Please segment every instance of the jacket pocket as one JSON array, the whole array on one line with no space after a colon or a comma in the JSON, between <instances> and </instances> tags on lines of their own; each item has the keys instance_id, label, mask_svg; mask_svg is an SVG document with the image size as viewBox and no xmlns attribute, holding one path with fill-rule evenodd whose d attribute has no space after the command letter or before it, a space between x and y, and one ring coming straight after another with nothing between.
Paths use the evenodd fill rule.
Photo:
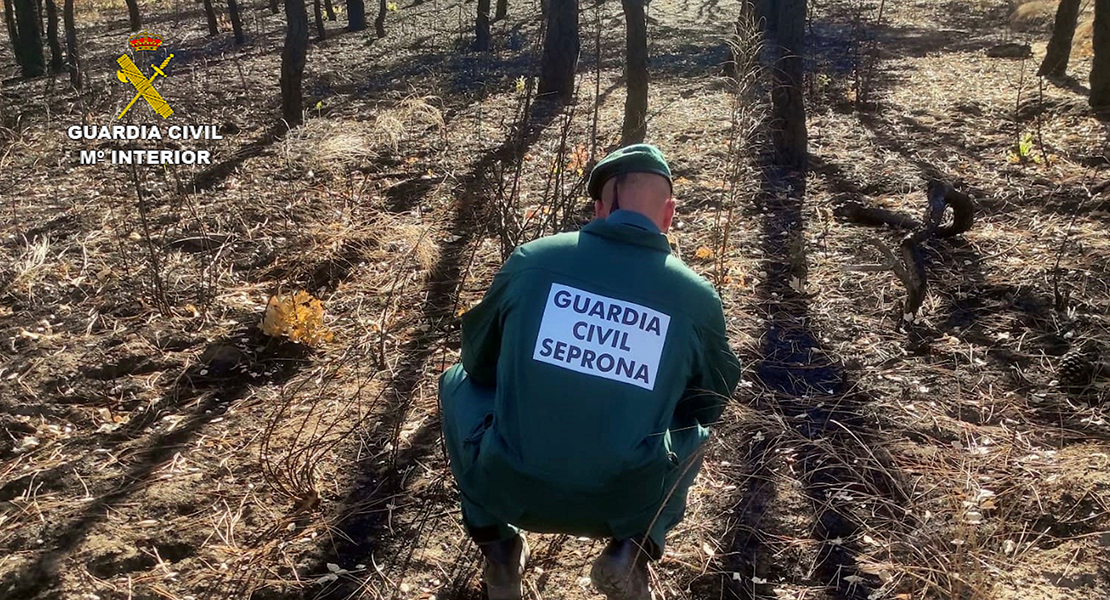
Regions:
<instances>
[{"instance_id":1,"label":"jacket pocket","mask_svg":"<svg viewBox=\"0 0 1110 600\"><path fill-rule=\"evenodd\" d=\"M487 413L483 419L477 424L471 432L464 440L464 444L480 444L481 439L492 424L494 420L494 415L491 413Z\"/></svg>"},{"instance_id":2,"label":"jacket pocket","mask_svg":"<svg viewBox=\"0 0 1110 600\"><path fill-rule=\"evenodd\" d=\"M480 421L462 441L462 451L465 457L464 471L470 470L476 463L479 457L482 439L490 428L494 420L494 415L490 412Z\"/></svg>"}]
</instances>

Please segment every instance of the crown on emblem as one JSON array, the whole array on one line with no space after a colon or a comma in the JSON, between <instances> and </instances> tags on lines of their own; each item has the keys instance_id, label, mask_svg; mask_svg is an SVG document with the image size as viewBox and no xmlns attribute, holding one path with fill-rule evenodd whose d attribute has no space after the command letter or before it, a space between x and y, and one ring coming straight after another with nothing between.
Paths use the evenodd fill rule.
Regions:
<instances>
[{"instance_id":1,"label":"crown on emblem","mask_svg":"<svg viewBox=\"0 0 1110 600\"><path fill-rule=\"evenodd\" d=\"M158 49L163 42L161 38L144 30L143 32L132 35L128 41L129 45L136 51L153 51Z\"/></svg>"}]
</instances>

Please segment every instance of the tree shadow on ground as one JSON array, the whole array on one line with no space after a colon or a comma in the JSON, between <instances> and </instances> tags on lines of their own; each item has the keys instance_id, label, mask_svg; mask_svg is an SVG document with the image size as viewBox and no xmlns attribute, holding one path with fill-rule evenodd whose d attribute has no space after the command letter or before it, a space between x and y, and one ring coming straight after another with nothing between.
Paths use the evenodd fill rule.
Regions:
<instances>
[{"instance_id":1,"label":"tree shadow on ground","mask_svg":"<svg viewBox=\"0 0 1110 600\"><path fill-rule=\"evenodd\" d=\"M129 454L127 472L115 479L116 487L84 504L76 517L53 527L41 546L43 550L26 566L0 584L9 598L30 598L50 590L58 581L63 564L78 548L95 527L107 521L109 513L153 483L158 470L203 432L205 426L228 411L255 386L284 383L293 377L308 361L307 350L297 344L277 342L263 335L255 326L253 314L235 333L211 345L209 349L222 349L223 359L209 364L199 363L188 367L175 378L177 382L159 402L138 415L118 431L108 436L109 448L116 448L120 456ZM153 429L167 412L185 412L189 415L175 427L159 433ZM141 435L150 436L133 455L125 449L130 441ZM265 347L263 351L250 355L236 345L246 348ZM52 480L61 479L63 472L41 474ZM22 479L4 486L18 488ZM259 375L246 376L248 370Z\"/></svg>"},{"instance_id":2,"label":"tree shadow on ground","mask_svg":"<svg viewBox=\"0 0 1110 600\"><path fill-rule=\"evenodd\" d=\"M689 585L696 597L751 600L770 599L777 597L769 580L781 578L791 568L768 543L768 538L776 533L772 515L778 492L771 465L777 444L768 439L751 440L744 462L745 483L736 504L728 513L726 528L720 538L720 546L726 550L725 558L721 558L720 573L700 576ZM763 578L764 583L755 583L755 577ZM732 573L741 578L735 580Z\"/></svg>"},{"instance_id":3,"label":"tree shadow on ground","mask_svg":"<svg viewBox=\"0 0 1110 600\"><path fill-rule=\"evenodd\" d=\"M929 283L928 295L936 300L936 314L930 317L935 325L918 324L907 327L907 349L936 365L956 366L950 353L930 348L940 337L951 336L982 350L985 356L1003 376L1007 391L1014 393L1030 410L1024 415L1043 425L1059 431L1061 445L1089 439L1106 439L1110 432L1083 419L1084 415L1060 403L1035 400L1051 390L1025 377L1024 371L1034 366L1041 356L1060 356L1069 348L1060 319L1055 312L1051 290L1040 289L1033 283L993 282L986 274L985 258L974 244L962 236L944 240L931 240L923 247ZM833 195L862 200L864 196L877 196L896 191L863 187L848 178L841 168L830 160L812 157L816 172ZM998 424L1004 415L983 416L983 411L967 403L956 400L947 404L947 413L953 418L975 424ZM923 177L946 175L930 163L917 158L916 163ZM906 150L900 141L882 139L879 145L901 153ZM995 206L989 199L979 198L976 218L983 218L982 206ZM875 236L874 230L860 226L860 236ZM887 244L893 246L898 240L890 239Z\"/></svg>"},{"instance_id":4,"label":"tree shadow on ground","mask_svg":"<svg viewBox=\"0 0 1110 600\"><path fill-rule=\"evenodd\" d=\"M849 467L847 457L858 456L862 443L884 457L879 442L883 439L863 412L872 399L850 380L845 369L822 348L810 317L807 297L791 284L792 278L804 278L805 259L803 206L805 198L805 174L769 168L765 171L759 203L762 228L763 272L757 291L760 309L766 316L763 347L754 367L757 383L762 389L752 407L789 424L801 438L795 469L814 514L813 537L819 544L811 576L837 599L863 599L880 586L877 580L858 571L855 557L861 552L855 541L858 530L851 508L853 500L845 496L865 497L878 493L895 506L907 503L901 475L887 458L880 469ZM770 550L762 547L760 527L768 504L775 494L774 484L762 477L754 477L733 520L747 524L742 531L733 531L725 570L738 573L741 580L721 578L716 596L745 599L776 597L772 589L779 582L762 580L782 575L765 571ZM864 583L845 581L845 575L862 575ZM753 464L748 471L759 475L766 465ZM757 585L751 578L751 573L763 577Z\"/></svg>"},{"instance_id":5,"label":"tree shadow on ground","mask_svg":"<svg viewBox=\"0 0 1110 600\"><path fill-rule=\"evenodd\" d=\"M822 349L809 317L807 300L790 283L805 267L804 248L797 243L804 238L805 175L768 169L765 173L760 201L763 206L762 247L764 257L761 267L766 272L757 289L761 310L767 318L762 355L755 368L756 376L766 392L765 398L756 400L756 409L776 412L794 425L802 435L815 443L799 452L803 484L815 511L814 537L821 544L813 573L838 598L866 598L870 591L866 586L849 586L843 579L843 573L855 573L858 548L832 540L851 540L857 532L850 515L835 506L834 492L851 485L853 474L825 465L816 441L843 435L833 423L838 422L862 436L868 436L868 425L859 410L867 399L853 389L843 368Z\"/></svg>"},{"instance_id":6,"label":"tree shadow on ground","mask_svg":"<svg viewBox=\"0 0 1110 600\"><path fill-rule=\"evenodd\" d=\"M243 163L249 159L258 157L268 152L270 147L280 139L286 128L283 124L274 127L255 140L237 148L227 157L198 172L187 186L187 191L194 194L212 189L219 185L235 172Z\"/></svg>"},{"instance_id":7,"label":"tree shadow on ground","mask_svg":"<svg viewBox=\"0 0 1110 600\"><path fill-rule=\"evenodd\" d=\"M730 49L726 43L719 42L708 46L689 44L685 44L675 48L656 53L649 57L649 71L653 77L664 76L675 79L693 79L723 75L726 63L731 60Z\"/></svg>"},{"instance_id":8,"label":"tree shadow on ground","mask_svg":"<svg viewBox=\"0 0 1110 600\"><path fill-rule=\"evenodd\" d=\"M528 52L516 52L507 54L478 52L459 52L445 50L441 52L424 53L382 70L369 70L366 78L351 83L327 86L322 91L330 95L346 95L357 98L373 97L384 92L399 90L409 90L415 87L443 90L441 99L450 110L462 109L498 91L509 91L513 89L516 78L532 76L536 70L534 56ZM414 81L423 78L433 78L437 85L417 86Z\"/></svg>"},{"instance_id":9,"label":"tree shadow on ground","mask_svg":"<svg viewBox=\"0 0 1110 600\"><path fill-rule=\"evenodd\" d=\"M419 56L383 71L370 71L367 78L349 84L335 85L319 82L314 83L313 92L322 97L341 95L352 97L371 97L390 92L412 90L412 78L422 75L443 77L451 92L442 98L445 128L462 109L482 101L500 89L508 89L509 82L530 72L533 60L528 53L517 53L506 56L481 53L447 54L434 53ZM270 147L281 139L286 130L280 122L255 140L235 150L223 160L199 172L188 187L193 193L213 189L235 172L244 162L270 152ZM403 212L414 206L413 199L422 197L434 187L435 179L417 177L392 186L387 193L389 199L388 208L391 212ZM392 160L392 156L386 155L378 160L386 162ZM369 120L373 114L362 114L359 118Z\"/></svg>"},{"instance_id":10,"label":"tree shadow on ground","mask_svg":"<svg viewBox=\"0 0 1110 600\"><path fill-rule=\"evenodd\" d=\"M535 104L528 126L520 141L513 135L478 159L456 195L456 202L447 232L451 241L445 243L426 280L421 322L429 326L406 342L386 395L388 405L380 413L382 423L375 428L376 447L392 443L397 449L386 463L362 472L344 498L337 502L336 513L343 517L330 525L341 532L334 546L335 561L341 564L371 564L375 557L392 557L381 573L402 577L419 558L416 554L445 505L453 506L450 476L446 472L414 494L409 475L422 460L429 459L441 445L439 418L425 419L402 449L399 434L429 373L441 372L446 365L434 370L432 362L452 328L459 285L466 279L473 244L479 243L487 229L490 191L495 189L495 165L510 158L512 151L528 149L559 114L558 106L546 103ZM357 591L362 582L342 581L329 588L296 590L288 593L257 591L257 598L345 598ZM467 586L478 563L474 555L457 556L449 573L453 598L468 598ZM399 495L415 495L419 511L365 510L367 506L380 505ZM316 566L324 573L327 560Z\"/></svg>"}]
</instances>

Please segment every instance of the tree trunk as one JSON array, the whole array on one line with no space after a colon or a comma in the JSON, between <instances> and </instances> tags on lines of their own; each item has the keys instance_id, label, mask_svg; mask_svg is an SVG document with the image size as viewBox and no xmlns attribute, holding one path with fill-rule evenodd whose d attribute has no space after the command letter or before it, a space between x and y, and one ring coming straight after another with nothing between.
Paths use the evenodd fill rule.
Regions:
<instances>
[{"instance_id":1,"label":"tree trunk","mask_svg":"<svg viewBox=\"0 0 1110 600\"><path fill-rule=\"evenodd\" d=\"M13 51L17 53L17 62L19 62L18 52L19 50L19 37L17 32L14 11L14 7L11 0L4 0L4 10L5 22Z\"/></svg>"},{"instance_id":2,"label":"tree trunk","mask_svg":"<svg viewBox=\"0 0 1110 600\"><path fill-rule=\"evenodd\" d=\"M279 11L279 5L278 0L270 0L269 5L272 14L277 14Z\"/></svg>"},{"instance_id":3,"label":"tree trunk","mask_svg":"<svg viewBox=\"0 0 1110 600\"><path fill-rule=\"evenodd\" d=\"M321 0L313 0L314 8L314 17L316 26L318 33L318 40L323 41L326 37L321 5Z\"/></svg>"},{"instance_id":4,"label":"tree trunk","mask_svg":"<svg viewBox=\"0 0 1110 600\"><path fill-rule=\"evenodd\" d=\"M83 82L77 39L74 10L74 0L65 0L63 8L63 19L66 32L65 35L66 44L67 64L70 74L70 81L74 88L80 90L83 86Z\"/></svg>"},{"instance_id":5,"label":"tree trunk","mask_svg":"<svg viewBox=\"0 0 1110 600\"><path fill-rule=\"evenodd\" d=\"M333 5L332 0L324 0L325 13L329 21L336 21L337 19L334 9Z\"/></svg>"},{"instance_id":6,"label":"tree trunk","mask_svg":"<svg viewBox=\"0 0 1110 600\"><path fill-rule=\"evenodd\" d=\"M499 21L505 19L507 16L508 0L497 0L494 21Z\"/></svg>"},{"instance_id":7,"label":"tree trunk","mask_svg":"<svg viewBox=\"0 0 1110 600\"><path fill-rule=\"evenodd\" d=\"M478 0L477 5L477 14L475 30L475 40L472 46L473 50L478 51L489 51L491 41L490 22L490 0Z\"/></svg>"},{"instance_id":8,"label":"tree trunk","mask_svg":"<svg viewBox=\"0 0 1110 600\"><path fill-rule=\"evenodd\" d=\"M25 61L25 54L18 29L16 13L16 8L12 0L4 0L5 16L5 20L8 31L12 49L17 64L22 67Z\"/></svg>"},{"instance_id":9,"label":"tree trunk","mask_svg":"<svg viewBox=\"0 0 1110 600\"><path fill-rule=\"evenodd\" d=\"M776 164L798 170L804 170L807 163L807 135L803 88L803 55L807 0L779 0L775 17L777 36L771 43L776 61L772 70L774 78L772 92L771 134Z\"/></svg>"},{"instance_id":10,"label":"tree trunk","mask_svg":"<svg viewBox=\"0 0 1110 600\"><path fill-rule=\"evenodd\" d=\"M63 70L64 65L63 54L59 40L58 33L58 14L56 5L54 0L45 0L45 6L47 17L47 41L51 52L50 73L57 73Z\"/></svg>"},{"instance_id":11,"label":"tree trunk","mask_svg":"<svg viewBox=\"0 0 1110 600\"><path fill-rule=\"evenodd\" d=\"M375 21L375 26L376 34L379 39L385 37L386 33L384 25L387 11L387 0L380 0L379 5L379 10L378 15Z\"/></svg>"},{"instance_id":12,"label":"tree trunk","mask_svg":"<svg viewBox=\"0 0 1110 600\"><path fill-rule=\"evenodd\" d=\"M360 31L366 28L365 7L364 0L347 0L348 27L347 28L350 32Z\"/></svg>"},{"instance_id":13,"label":"tree trunk","mask_svg":"<svg viewBox=\"0 0 1110 600\"><path fill-rule=\"evenodd\" d=\"M235 43L236 47L245 43L245 38L243 30L242 23L237 0L228 0L228 9L229 15L233 28Z\"/></svg>"},{"instance_id":14,"label":"tree trunk","mask_svg":"<svg viewBox=\"0 0 1110 600\"><path fill-rule=\"evenodd\" d=\"M622 136L622 146L643 142L646 135L646 120L648 103L647 38L647 27L644 0L621 0L627 27L627 41L625 69L627 89Z\"/></svg>"},{"instance_id":15,"label":"tree trunk","mask_svg":"<svg viewBox=\"0 0 1110 600\"><path fill-rule=\"evenodd\" d=\"M206 16L209 36L214 36L218 35L218 24L216 15L212 5L212 0L203 0L203 8Z\"/></svg>"},{"instance_id":16,"label":"tree trunk","mask_svg":"<svg viewBox=\"0 0 1110 600\"><path fill-rule=\"evenodd\" d=\"M580 48L578 15L579 17L578 0L548 0L546 33L544 41L539 88L539 95L553 95L563 102L568 102L573 98L575 75Z\"/></svg>"},{"instance_id":17,"label":"tree trunk","mask_svg":"<svg viewBox=\"0 0 1110 600\"><path fill-rule=\"evenodd\" d=\"M1110 0L1095 0L1095 10L1093 39L1094 57L1090 79L1091 94L1089 100L1090 105L1097 110L1110 110Z\"/></svg>"},{"instance_id":18,"label":"tree trunk","mask_svg":"<svg viewBox=\"0 0 1110 600\"><path fill-rule=\"evenodd\" d=\"M128 7L130 27L131 31L139 31L141 27L141 20L137 0L126 0L127 7Z\"/></svg>"},{"instance_id":19,"label":"tree trunk","mask_svg":"<svg viewBox=\"0 0 1110 600\"><path fill-rule=\"evenodd\" d=\"M282 98L282 116L288 128L299 126L303 121L302 79L305 67L309 35L308 30L308 19L303 0L284 0L287 22L287 30L282 56L280 83Z\"/></svg>"},{"instance_id":20,"label":"tree trunk","mask_svg":"<svg viewBox=\"0 0 1110 600\"><path fill-rule=\"evenodd\" d=\"M1069 61L1072 44L1080 10L1080 0L1060 0L1054 23L1052 36L1046 51L1046 55L1038 71L1038 76L1059 77L1064 76Z\"/></svg>"},{"instance_id":21,"label":"tree trunk","mask_svg":"<svg viewBox=\"0 0 1110 600\"><path fill-rule=\"evenodd\" d=\"M34 0L14 0L14 4L18 45L14 50L19 60L22 76L26 78L36 77L44 73L46 67L39 27L39 20Z\"/></svg>"}]
</instances>

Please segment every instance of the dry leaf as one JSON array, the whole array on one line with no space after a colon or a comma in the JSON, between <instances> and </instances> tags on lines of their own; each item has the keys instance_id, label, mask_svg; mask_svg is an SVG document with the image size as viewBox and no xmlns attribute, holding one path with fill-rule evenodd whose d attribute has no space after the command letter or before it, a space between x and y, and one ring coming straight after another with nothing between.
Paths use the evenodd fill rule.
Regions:
<instances>
[{"instance_id":1,"label":"dry leaf","mask_svg":"<svg viewBox=\"0 0 1110 600\"><path fill-rule=\"evenodd\" d=\"M260 327L265 334L274 337L286 337L294 342L310 345L315 345L321 342L331 342L334 336L323 324L323 307L321 301L305 291L301 290L290 294L279 294L270 298Z\"/></svg>"}]
</instances>

